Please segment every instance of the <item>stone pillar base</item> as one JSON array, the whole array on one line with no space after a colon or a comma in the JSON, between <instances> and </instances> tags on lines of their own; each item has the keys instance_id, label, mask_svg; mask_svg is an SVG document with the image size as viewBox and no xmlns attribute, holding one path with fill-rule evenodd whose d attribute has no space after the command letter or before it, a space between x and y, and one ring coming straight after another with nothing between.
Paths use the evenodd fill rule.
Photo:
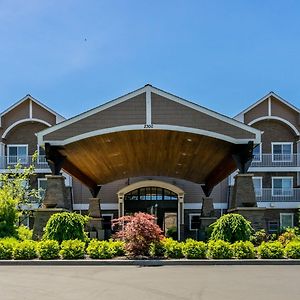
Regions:
<instances>
[{"instance_id":1,"label":"stone pillar base","mask_svg":"<svg viewBox=\"0 0 300 300\"><path fill-rule=\"evenodd\" d=\"M201 217L213 217L215 216L215 212L213 204L213 199L208 197L203 197L202 200Z\"/></svg>"},{"instance_id":2,"label":"stone pillar base","mask_svg":"<svg viewBox=\"0 0 300 300\"><path fill-rule=\"evenodd\" d=\"M230 208L245 207L257 207L256 197L255 194L252 177L253 177L253 174L247 174L239 174L235 176L235 183L233 188L232 195L230 203Z\"/></svg>"},{"instance_id":3,"label":"stone pillar base","mask_svg":"<svg viewBox=\"0 0 300 300\"><path fill-rule=\"evenodd\" d=\"M89 201L89 208L88 213L91 218L101 218L101 213L100 198L90 198Z\"/></svg>"},{"instance_id":4,"label":"stone pillar base","mask_svg":"<svg viewBox=\"0 0 300 300\"><path fill-rule=\"evenodd\" d=\"M49 219L53 214L67 211L67 210L60 208L54 208L50 209L46 208L40 208L42 209L37 209L34 213L34 218L33 235L33 239L35 240L39 240L42 238L46 224Z\"/></svg>"},{"instance_id":5,"label":"stone pillar base","mask_svg":"<svg viewBox=\"0 0 300 300\"><path fill-rule=\"evenodd\" d=\"M65 183L65 179L64 176L60 175L46 175L47 183L47 188L45 193L45 197L43 202L43 206L46 208L56 208L54 207L63 208L69 208L69 205L67 199Z\"/></svg>"},{"instance_id":6,"label":"stone pillar base","mask_svg":"<svg viewBox=\"0 0 300 300\"><path fill-rule=\"evenodd\" d=\"M104 236L105 232L102 226L102 218L91 218L88 223L88 227L89 237L91 238L95 238L100 240L104 240Z\"/></svg>"}]
</instances>

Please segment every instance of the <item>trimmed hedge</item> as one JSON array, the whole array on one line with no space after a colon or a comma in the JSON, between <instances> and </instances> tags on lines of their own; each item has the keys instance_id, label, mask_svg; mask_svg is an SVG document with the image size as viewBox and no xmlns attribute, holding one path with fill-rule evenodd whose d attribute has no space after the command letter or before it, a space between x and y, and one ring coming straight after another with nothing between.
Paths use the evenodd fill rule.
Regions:
<instances>
[{"instance_id":1,"label":"trimmed hedge","mask_svg":"<svg viewBox=\"0 0 300 300\"><path fill-rule=\"evenodd\" d=\"M45 260L58 259L59 257L59 255L60 247L58 242L54 240L45 240L47 241L43 241L39 242L38 246L38 250L40 259Z\"/></svg>"},{"instance_id":2,"label":"trimmed hedge","mask_svg":"<svg viewBox=\"0 0 300 300\"><path fill-rule=\"evenodd\" d=\"M294 259L300 259L300 242L298 241L292 241L287 244L285 248L285 255L287 258Z\"/></svg>"},{"instance_id":3,"label":"trimmed hedge","mask_svg":"<svg viewBox=\"0 0 300 300\"><path fill-rule=\"evenodd\" d=\"M246 242L240 241L238 241L231 245L231 248L233 253L233 257L239 259L254 259L256 256L256 251L254 246L251 242L247 241Z\"/></svg>"},{"instance_id":4,"label":"trimmed hedge","mask_svg":"<svg viewBox=\"0 0 300 300\"><path fill-rule=\"evenodd\" d=\"M167 258L176 258L174 259L182 258L184 257L183 252L183 243L181 243L172 239L173 238L166 238L162 240L162 242L164 249L164 257Z\"/></svg>"},{"instance_id":5,"label":"trimmed hedge","mask_svg":"<svg viewBox=\"0 0 300 300\"><path fill-rule=\"evenodd\" d=\"M228 242L222 240L219 240L215 241L210 241L208 244L208 248L207 255L209 258L216 259L229 259L233 257L233 252L231 248L231 244Z\"/></svg>"},{"instance_id":6,"label":"trimmed hedge","mask_svg":"<svg viewBox=\"0 0 300 300\"><path fill-rule=\"evenodd\" d=\"M13 255L14 259L19 260L27 260L34 259L38 257L37 246L37 242L29 240L26 240L15 244L13 251Z\"/></svg>"},{"instance_id":7,"label":"trimmed hedge","mask_svg":"<svg viewBox=\"0 0 300 300\"><path fill-rule=\"evenodd\" d=\"M193 239L187 239L185 243L183 245L183 253L186 258L191 259L202 259L206 258L207 245L204 242L192 240Z\"/></svg>"},{"instance_id":8,"label":"trimmed hedge","mask_svg":"<svg viewBox=\"0 0 300 300\"><path fill-rule=\"evenodd\" d=\"M63 260L64 259L82 259L84 258L85 250L85 243L79 240L66 240L61 243L61 247L60 254Z\"/></svg>"},{"instance_id":9,"label":"trimmed hedge","mask_svg":"<svg viewBox=\"0 0 300 300\"><path fill-rule=\"evenodd\" d=\"M0 240L0 259L3 260L8 260L13 258L13 253L14 245L16 245L9 240L2 239L4 240Z\"/></svg>"},{"instance_id":10,"label":"trimmed hedge","mask_svg":"<svg viewBox=\"0 0 300 300\"><path fill-rule=\"evenodd\" d=\"M87 254L91 257L89 258L98 259L109 259L113 257L113 254L112 249L109 242L106 241L92 240L89 244L86 250L87 250Z\"/></svg>"},{"instance_id":11,"label":"trimmed hedge","mask_svg":"<svg viewBox=\"0 0 300 300\"><path fill-rule=\"evenodd\" d=\"M279 259L284 257L284 248L280 242L278 241L275 241L271 242L263 242L257 249L259 257L263 259Z\"/></svg>"}]
</instances>

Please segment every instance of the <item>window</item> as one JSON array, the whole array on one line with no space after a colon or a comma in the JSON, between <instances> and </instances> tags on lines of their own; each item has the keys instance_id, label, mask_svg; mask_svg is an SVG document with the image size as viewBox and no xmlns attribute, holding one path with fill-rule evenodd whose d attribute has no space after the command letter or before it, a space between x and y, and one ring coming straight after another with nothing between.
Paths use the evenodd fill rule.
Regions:
<instances>
[{"instance_id":1,"label":"window","mask_svg":"<svg viewBox=\"0 0 300 300\"><path fill-rule=\"evenodd\" d=\"M292 151L293 145L293 143L289 143L272 143L272 160L273 162L277 162L292 161L292 157L293 149Z\"/></svg>"},{"instance_id":2,"label":"window","mask_svg":"<svg viewBox=\"0 0 300 300\"><path fill-rule=\"evenodd\" d=\"M189 230L195 230L200 229L200 214L189 214Z\"/></svg>"},{"instance_id":3,"label":"window","mask_svg":"<svg viewBox=\"0 0 300 300\"><path fill-rule=\"evenodd\" d=\"M41 146L37 146L38 154L38 163L43 164L47 164L46 156L45 153L45 149L42 147Z\"/></svg>"},{"instance_id":4,"label":"window","mask_svg":"<svg viewBox=\"0 0 300 300\"><path fill-rule=\"evenodd\" d=\"M253 161L257 162L261 162L262 160L262 145L260 142L260 144L256 146L253 150Z\"/></svg>"},{"instance_id":5,"label":"window","mask_svg":"<svg viewBox=\"0 0 300 300\"><path fill-rule=\"evenodd\" d=\"M279 228L278 227L278 221L269 221L268 224L268 232L271 233L277 233Z\"/></svg>"},{"instance_id":6,"label":"window","mask_svg":"<svg viewBox=\"0 0 300 300\"><path fill-rule=\"evenodd\" d=\"M45 178L38 178L38 186L39 194L42 199L44 198L46 189L47 187L47 179Z\"/></svg>"},{"instance_id":7,"label":"window","mask_svg":"<svg viewBox=\"0 0 300 300\"><path fill-rule=\"evenodd\" d=\"M262 195L262 177L253 177L252 180L253 178L253 182L255 193L255 194L257 197L261 197Z\"/></svg>"},{"instance_id":8,"label":"window","mask_svg":"<svg viewBox=\"0 0 300 300\"><path fill-rule=\"evenodd\" d=\"M294 225L294 214L292 213L280 213L280 227L282 228L293 227Z\"/></svg>"},{"instance_id":9,"label":"window","mask_svg":"<svg viewBox=\"0 0 300 300\"><path fill-rule=\"evenodd\" d=\"M291 177L272 177L272 196L292 196L293 194L293 178Z\"/></svg>"},{"instance_id":10,"label":"window","mask_svg":"<svg viewBox=\"0 0 300 300\"><path fill-rule=\"evenodd\" d=\"M8 164L16 164L19 162L22 164L26 164L28 160L28 145L8 145L7 148L8 155L7 160L8 158Z\"/></svg>"}]
</instances>

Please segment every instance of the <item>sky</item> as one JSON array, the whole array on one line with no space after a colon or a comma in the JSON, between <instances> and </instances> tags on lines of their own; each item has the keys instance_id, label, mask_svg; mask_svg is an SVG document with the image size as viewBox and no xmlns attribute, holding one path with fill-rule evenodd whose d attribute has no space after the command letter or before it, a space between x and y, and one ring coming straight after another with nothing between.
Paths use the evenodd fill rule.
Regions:
<instances>
[{"instance_id":1,"label":"sky","mask_svg":"<svg viewBox=\"0 0 300 300\"><path fill-rule=\"evenodd\" d=\"M223 1L183 0L144 1L140 0L58 0L0 0L0 111L4 110L27 94L30 94L54 110L66 117L70 117L139 88L148 83L166 91L226 115L234 116L272 90L294 105L300 108L300 1L256 0Z\"/></svg>"}]
</instances>

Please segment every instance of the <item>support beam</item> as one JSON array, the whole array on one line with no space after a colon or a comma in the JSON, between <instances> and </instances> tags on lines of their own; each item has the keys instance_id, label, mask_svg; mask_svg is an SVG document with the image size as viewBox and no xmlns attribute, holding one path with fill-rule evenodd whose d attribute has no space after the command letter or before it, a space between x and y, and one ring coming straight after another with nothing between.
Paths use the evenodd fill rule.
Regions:
<instances>
[{"instance_id":1,"label":"support beam","mask_svg":"<svg viewBox=\"0 0 300 300\"><path fill-rule=\"evenodd\" d=\"M60 172L66 157L62 155L58 150L63 148L56 146L52 146L48 143L46 143L45 146L45 150L46 158L51 170L53 176L54 175L60 175Z\"/></svg>"},{"instance_id":2,"label":"support beam","mask_svg":"<svg viewBox=\"0 0 300 300\"><path fill-rule=\"evenodd\" d=\"M253 157L253 142L248 142L248 144L246 145L236 145L233 153L232 156L241 174L246 174L251 164Z\"/></svg>"},{"instance_id":3,"label":"support beam","mask_svg":"<svg viewBox=\"0 0 300 300\"><path fill-rule=\"evenodd\" d=\"M91 193L93 198L97 198L97 196L101 188L101 186L97 186L97 185L94 187L90 187L89 189Z\"/></svg>"}]
</instances>

